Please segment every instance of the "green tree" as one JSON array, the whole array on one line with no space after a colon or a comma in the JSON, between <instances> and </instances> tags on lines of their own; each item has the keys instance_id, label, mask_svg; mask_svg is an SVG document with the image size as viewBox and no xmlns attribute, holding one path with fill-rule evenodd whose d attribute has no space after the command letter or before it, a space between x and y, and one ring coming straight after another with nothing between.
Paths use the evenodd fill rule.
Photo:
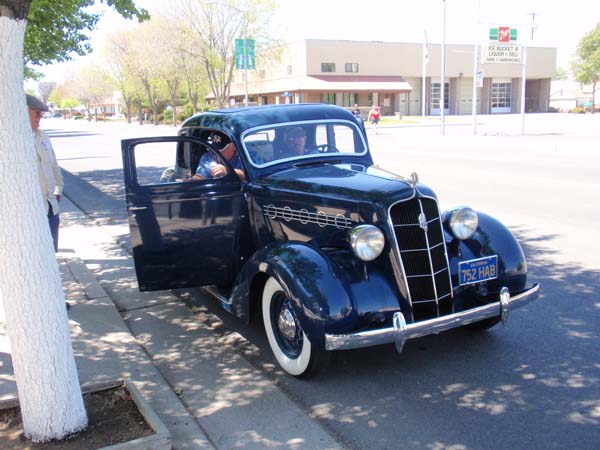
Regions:
<instances>
[{"instance_id":1,"label":"green tree","mask_svg":"<svg viewBox=\"0 0 600 450\"><path fill-rule=\"evenodd\" d=\"M160 105L164 103L168 98L168 94L163 82L162 75L166 58L163 49L163 43L165 39L161 32L160 24L156 21L148 21L137 26L133 38L129 41L131 56L129 61L131 72L142 88L144 95L144 100L152 112L154 126L159 124L158 112ZM142 107L141 100L139 106Z\"/></svg>"},{"instance_id":2,"label":"green tree","mask_svg":"<svg viewBox=\"0 0 600 450\"><path fill-rule=\"evenodd\" d=\"M108 36L106 43L103 49L103 58L104 64L120 93L123 102L125 106L125 112L127 119L130 124L133 112L133 104L140 105L143 93L143 89L139 81L135 76L134 71L135 64L132 46L136 35L136 30L118 31Z\"/></svg>"},{"instance_id":3,"label":"green tree","mask_svg":"<svg viewBox=\"0 0 600 450\"><path fill-rule=\"evenodd\" d=\"M55 87L48 98L49 102L62 110L68 110L69 112L68 117L72 117L73 109L81 105L81 102L75 98L76 93L73 84L69 80Z\"/></svg>"},{"instance_id":4,"label":"green tree","mask_svg":"<svg viewBox=\"0 0 600 450\"><path fill-rule=\"evenodd\" d=\"M25 34L24 49L24 60L26 67L26 77L37 76L36 72L26 65L37 66L70 60L73 54L82 55L89 53L91 49L87 32L93 30L101 16L100 12L95 13L85 9L95 4L96 0L32 0L27 19L28 23ZM101 0L101 2L115 7L122 16L129 19L136 17L140 22L149 18L148 11L136 7L133 0Z\"/></svg>"},{"instance_id":5,"label":"green tree","mask_svg":"<svg viewBox=\"0 0 600 450\"><path fill-rule=\"evenodd\" d=\"M586 84L592 84L592 112L594 112L596 103L595 98L597 84L600 79L600 22L595 28L583 36L579 43L577 51L577 58L573 64L573 71L577 81Z\"/></svg>"},{"instance_id":6,"label":"green tree","mask_svg":"<svg viewBox=\"0 0 600 450\"><path fill-rule=\"evenodd\" d=\"M106 72L103 66L88 60L84 65L79 66L72 81L72 88L74 91L75 97L85 105L88 119L90 119L93 113L95 121L98 121L98 112L105 113L105 105L107 100L112 96L115 89L115 85L112 79Z\"/></svg>"},{"instance_id":7,"label":"green tree","mask_svg":"<svg viewBox=\"0 0 600 450\"><path fill-rule=\"evenodd\" d=\"M552 79L555 80L567 80L568 78L568 71L566 68L562 67L557 67L555 74Z\"/></svg>"}]
</instances>

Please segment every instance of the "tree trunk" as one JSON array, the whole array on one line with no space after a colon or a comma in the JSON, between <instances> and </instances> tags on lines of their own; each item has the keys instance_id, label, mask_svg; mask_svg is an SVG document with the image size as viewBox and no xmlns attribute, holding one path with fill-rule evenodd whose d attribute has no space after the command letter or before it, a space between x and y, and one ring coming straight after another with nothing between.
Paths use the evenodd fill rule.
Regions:
<instances>
[{"instance_id":1,"label":"tree trunk","mask_svg":"<svg viewBox=\"0 0 600 450\"><path fill-rule=\"evenodd\" d=\"M177 125L177 117L176 102L176 96L172 94L171 99L173 107L173 126L176 127Z\"/></svg>"},{"instance_id":2,"label":"tree trunk","mask_svg":"<svg viewBox=\"0 0 600 450\"><path fill-rule=\"evenodd\" d=\"M593 81L592 94L592 114L596 113L595 112L596 102L596 92L597 80L595 80Z\"/></svg>"},{"instance_id":3,"label":"tree trunk","mask_svg":"<svg viewBox=\"0 0 600 450\"><path fill-rule=\"evenodd\" d=\"M35 146L27 113L23 89L23 44L26 21L7 17L3 5L0 9L0 126L0 277L0 299L4 306L25 435L37 442L63 438L86 427L87 423L71 341L64 295L39 184ZM13 2L17 7L30 2Z\"/></svg>"}]
</instances>

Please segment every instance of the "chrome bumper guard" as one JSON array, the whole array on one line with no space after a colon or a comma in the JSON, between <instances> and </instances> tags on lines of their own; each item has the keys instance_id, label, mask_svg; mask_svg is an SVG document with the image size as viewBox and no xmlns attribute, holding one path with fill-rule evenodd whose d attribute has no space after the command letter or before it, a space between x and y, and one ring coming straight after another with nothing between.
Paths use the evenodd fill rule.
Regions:
<instances>
[{"instance_id":1,"label":"chrome bumper guard","mask_svg":"<svg viewBox=\"0 0 600 450\"><path fill-rule=\"evenodd\" d=\"M515 296L511 297L508 288L504 287L500 290L499 301L490 304L453 314L415 323L407 324L403 314L399 312L394 313L393 326L385 328L349 334L325 334L325 350L345 350L387 344L394 342L397 350L401 352L406 340L438 333L492 317L500 317L503 323L506 323L510 311L523 306L536 299L539 294L539 284L535 284L530 289Z\"/></svg>"}]
</instances>

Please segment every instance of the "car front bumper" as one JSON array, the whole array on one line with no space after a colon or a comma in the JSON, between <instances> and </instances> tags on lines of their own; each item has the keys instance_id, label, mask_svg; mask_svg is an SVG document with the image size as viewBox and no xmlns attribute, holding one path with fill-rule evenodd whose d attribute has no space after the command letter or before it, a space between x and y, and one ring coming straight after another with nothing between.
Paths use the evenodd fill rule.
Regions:
<instances>
[{"instance_id":1,"label":"car front bumper","mask_svg":"<svg viewBox=\"0 0 600 450\"><path fill-rule=\"evenodd\" d=\"M529 289L517 295L511 297L507 288L501 288L499 301L453 314L415 323L407 324L403 314L399 311L394 314L392 327L347 334L325 334L325 350L342 350L359 348L392 343L395 343L397 350L401 352L406 340L441 332L493 317L500 317L504 324L507 320L509 312L523 306L537 298L539 294L539 283Z\"/></svg>"}]
</instances>

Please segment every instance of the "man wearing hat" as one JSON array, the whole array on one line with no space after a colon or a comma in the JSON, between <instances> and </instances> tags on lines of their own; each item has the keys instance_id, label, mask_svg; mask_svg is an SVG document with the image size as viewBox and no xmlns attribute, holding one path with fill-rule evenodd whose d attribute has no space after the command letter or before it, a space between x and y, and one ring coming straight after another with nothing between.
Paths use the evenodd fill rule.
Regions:
<instances>
[{"instance_id":1,"label":"man wearing hat","mask_svg":"<svg viewBox=\"0 0 600 450\"><path fill-rule=\"evenodd\" d=\"M51 233L53 240L55 252L58 251L59 207L63 186L63 179L50 141L48 137L43 131L39 129L39 124L44 112L50 110L42 101L35 97L27 94L26 98L31 126L34 135L35 145L38 162L38 168L41 191L46 209Z\"/></svg>"},{"instance_id":2,"label":"man wearing hat","mask_svg":"<svg viewBox=\"0 0 600 450\"><path fill-rule=\"evenodd\" d=\"M192 179L199 179L216 178L221 177L227 174L227 169L212 152L207 151L201 157L195 174ZM219 149L221 156L227 160L238 176L242 181L246 181L246 176L240 159L235 146L232 142L226 143L220 136L216 134L208 138L210 142Z\"/></svg>"}]
</instances>

